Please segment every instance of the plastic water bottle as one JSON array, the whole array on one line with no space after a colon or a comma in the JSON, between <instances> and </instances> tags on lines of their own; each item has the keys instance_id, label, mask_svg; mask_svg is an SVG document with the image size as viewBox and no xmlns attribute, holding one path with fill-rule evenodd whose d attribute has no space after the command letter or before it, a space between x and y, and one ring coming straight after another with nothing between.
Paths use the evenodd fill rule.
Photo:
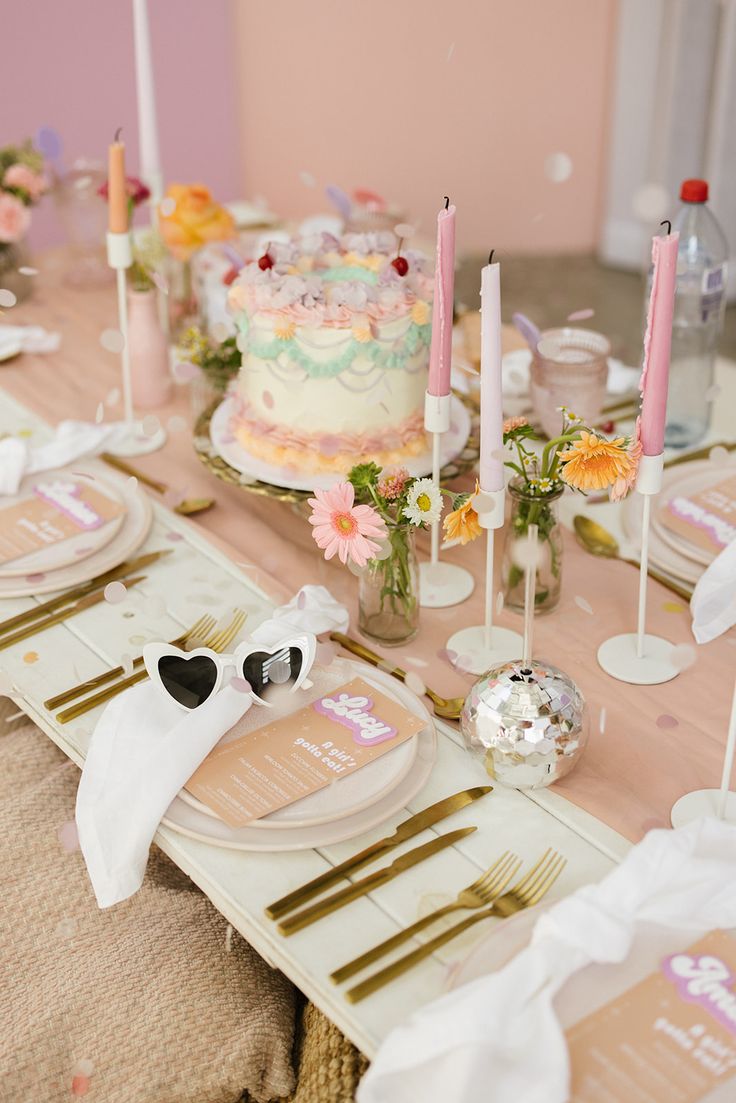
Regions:
<instances>
[{"instance_id":1,"label":"plastic water bottle","mask_svg":"<svg viewBox=\"0 0 736 1103\"><path fill-rule=\"evenodd\" d=\"M680 196L683 202L671 228L680 232L672 341L669 392L664 445L677 448L692 446L704 437L709 427L713 390L715 362L725 306L728 246L721 228L707 205L708 185L705 180L689 179L682 182Z\"/></svg>"}]
</instances>

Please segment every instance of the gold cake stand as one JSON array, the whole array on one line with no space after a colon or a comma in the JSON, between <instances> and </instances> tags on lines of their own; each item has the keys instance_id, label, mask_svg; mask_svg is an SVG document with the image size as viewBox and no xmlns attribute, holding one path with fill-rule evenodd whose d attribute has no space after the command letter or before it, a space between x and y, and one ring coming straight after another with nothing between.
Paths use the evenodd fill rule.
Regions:
<instances>
[{"instance_id":1,"label":"gold cake stand","mask_svg":"<svg viewBox=\"0 0 736 1103\"><path fill-rule=\"evenodd\" d=\"M252 478L234 468L216 452L210 433L210 423L215 411L222 401L222 397L218 397L198 416L194 429L194 448L201 462L216 477L229 484L240 487L247 492L283 502L301 504L309 498L312 492L287 488ZM441 483L447 484L472 470L479 459L480 449L479 412L475 403L466 396L454 392L470 413L471 427L468 439L461 453L441 468Z\"/></svg>"}]
</instances>

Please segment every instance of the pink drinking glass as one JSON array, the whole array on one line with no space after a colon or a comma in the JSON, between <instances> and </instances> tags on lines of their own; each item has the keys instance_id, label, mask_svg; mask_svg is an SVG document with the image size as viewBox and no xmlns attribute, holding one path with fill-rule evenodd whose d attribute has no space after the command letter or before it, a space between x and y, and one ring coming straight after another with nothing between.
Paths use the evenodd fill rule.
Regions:
<instances>
[{"instance_id":1,"label":"pink drinking glass","mask_svg":"<svg viewBox=\"0 0 736 1103\"><path fill-rule=\"evenodd\" d=\"M565 406L590 426L600 420L606 393L610 344L604 336L594 331L572 327L543 330L533 355L530 383L530 395L536 418L549 438L559 435L561 424L560 406Z\"/></svg>"}]
</instances>

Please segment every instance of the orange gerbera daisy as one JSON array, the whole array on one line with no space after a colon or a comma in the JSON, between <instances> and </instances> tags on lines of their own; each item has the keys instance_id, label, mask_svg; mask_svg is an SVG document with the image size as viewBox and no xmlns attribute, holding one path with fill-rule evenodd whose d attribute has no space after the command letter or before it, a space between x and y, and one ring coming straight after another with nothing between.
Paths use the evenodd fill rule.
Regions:
<instances>
[{"instance_id":1,"label":"orange gerbera daisy","mask_svg":"<svg viewBox=\"0 0 736 1103\"><path fill-rule=\"evenodd\" d=\"M482 532L477 513L473 505L473 498L469 497L464 503L446 516L443 524L446 540L459 540L463 546L477 538ZM479 493L479 485L476 480L475 494Z\"/></svg>"},{"instance_id":2,"label":"orange gerbera daisy","mask_svg":"<svg viewBox=\"0 0 736 1103\"><path fill-rule=\"evenodd\" d=\"M636 465L636 461L627 451L623 436L609 441L583 429L579 438L565 451L560 453L559 460L563 466L560 473L561 479L573 488L585 491L604 489L622 479L627 479Z\"/></svg>"}]
</instances>

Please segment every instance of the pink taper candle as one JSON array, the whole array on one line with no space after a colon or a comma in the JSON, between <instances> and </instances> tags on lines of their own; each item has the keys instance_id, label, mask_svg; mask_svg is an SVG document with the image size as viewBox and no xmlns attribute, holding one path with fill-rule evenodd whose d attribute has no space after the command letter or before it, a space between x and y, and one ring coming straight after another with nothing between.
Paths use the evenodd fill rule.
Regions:
<instances>
[{"instance_id":1,"label":"pink taper candle","mask_svg":"<svg viewBox=\"0 0 736 1103\"><path fill-rule=\"evenodd\" d=\"M436 261L428 389L429 395L444 396L450 394L455 252L455 205L449 205L438 213L437 224Z\"/></svg>"},{"instance_id":2,"label":"pink taper candle","mask_svg":"<svg viewBox=\"0 0 736 1103\"><path fill-rule=\"evenodd\" d=\"M652 246L653 277L644 344L644 360L640 386L642 397L640 427L640 437L643 455L654 456L663 453L666 416L674 303L679 236L676 231L665 236L654 236Z\"/></svg>"},{"instance_id":3,"label":"pink taper candle","mask_svg":"<svg viewBox=\"0 0 736 1103\"><path fill-rule=\"evenodd\" d=\"M482 269L481 280L481 364L480 397L481 414L480 421L480 489L489 492L502 490L504 486L504 466L501 454L503 447L503 420L501 347L500 264L491 262Z\"/></svg>"}]
</instances>

